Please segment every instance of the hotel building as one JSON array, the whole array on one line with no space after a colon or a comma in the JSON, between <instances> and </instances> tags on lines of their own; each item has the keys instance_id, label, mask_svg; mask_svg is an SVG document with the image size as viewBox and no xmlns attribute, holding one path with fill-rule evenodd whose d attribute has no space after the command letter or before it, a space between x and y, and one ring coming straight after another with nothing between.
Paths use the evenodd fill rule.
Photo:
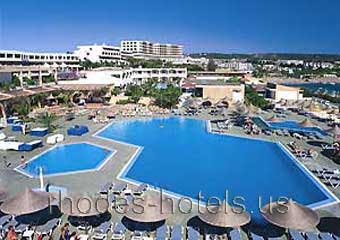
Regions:
<instances>
[{"instance_id":1,"label":"hotel building","mask_svg":"<svg viewBox=\"0 0 340 240\"><path fill-rule=\"evenodd\" d=\"M288 86L272 83L268 83L265 90L265 97L277 102L277 101L284 100L292 100L294 101L303 99L303 89L299 87L292 86Z\"/></svg>"},{"instance_id":2,"label":"hotel building","mask_svg":"<svg viewBox=\"0 0 340 240\"><path fill-rule=\"evenodd\" d=\"M154 43L146 41L121 41L121 50L123 55L127 57L139 58L142 59L157 59L167 61L177 61L183 58L183 46L179 45L171 44L166 44Z\"/></svg>"},{"instance_id":3,"label":"hotel building","mask_svg":"<svg viewBox=\"0 0 340 240\"><path fill-rule=\"evenodd\" d=\"M139 84L144 83L149 80L156 80L160 82L182 81L187 78L187 68L127 68L129 69L106 67L94 69L90 71L85 71L81 72L84 77L77 80L67 81L61 81L58 83L65 85L96 85L123 86L130 83Z\"/></svg>"},{"instance_id":4,"label":"hotel building","mask_svg":"<svg viewBox=\"0 0 340 240\"><path fill-rule=\"evenodd\" d=\"M0 65L17 65L22 66L37 65L52 66L55 68L64 69L68 69L77 70L79 67L79 58L75 54L67 53L42 53L26 52L10 50L0 50Z\"/></svg>"},{"instance_id":5,"label":"hotel building","mask_svg":"<svg viewBox=\"0 0 340 240\"><path fill-rule=\"evenodd\" d=\"M240 102L244 102L245 92L245 85L242 83L235 83L226 81L216 80L212 80L194 79L190 81L186 81L182 82L181 87L184 92L191 93L195 93L195 97L201 97L204 99L210 100L212 103L216 103L222 100L231 103Z\"/></svg>"},{"instance_id":6,"label":"hotel building","mask_svg":"<svg viewBox=\"0 0 340 240\"><path fill-rule=\"evenodd\" d=\"M122 60L120 47L112 46L102 44L104 45L85 45L77 46L77 50L74 51L74 53L81 61L85 61L88 60L92 62L105 62L122 63Z\"/></svg>"}]
</instances>

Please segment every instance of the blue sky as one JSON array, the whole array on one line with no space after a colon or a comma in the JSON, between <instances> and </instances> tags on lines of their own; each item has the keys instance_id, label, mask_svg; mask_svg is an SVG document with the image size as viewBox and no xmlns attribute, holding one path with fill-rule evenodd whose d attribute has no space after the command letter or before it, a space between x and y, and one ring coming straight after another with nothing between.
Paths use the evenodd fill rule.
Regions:
<instances>
[{"instance_id":1,"label":"blue sky","mask_svg":"<svg viewBox=\"0 0 340 240\"><path fill-rule=\"evenodd\" d=\"M71 51L79 44L104 43L117 44L124 39L145 39L150 41L180 43L184 45L187 53L198 52L252 53L277 52L326 53L340 53L340 0L334 0L165 0L84 0L80 1L72 0L0 0L0 49L11 49L41 51Z\"/></svg>"}]
</instances>

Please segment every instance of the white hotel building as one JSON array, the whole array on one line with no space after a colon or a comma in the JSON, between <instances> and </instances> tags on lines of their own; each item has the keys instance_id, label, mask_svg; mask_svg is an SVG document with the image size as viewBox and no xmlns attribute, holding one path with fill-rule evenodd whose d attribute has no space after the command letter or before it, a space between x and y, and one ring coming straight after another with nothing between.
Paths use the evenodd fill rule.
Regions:
<instances>
[{"instance_id":1,"label":"white hotel building","mask_svg":"<svg viewBox=\"0 0 340 240\"><path fill-rule=\"evenodd\" d=\"M187 68L127 68L129 69L106 67L102 67L104 68L99 68L88 71L83 71L81 75L87 76L79 79L80 80L64 81L60 81L59 84L85 85L92 85L101 84L115 86L122 86L131 83L140 84L152 79L156 80L160 82L170 82L176 80L185 80L187 77Z\"/></svg>"},{"instance_id":2,"label":"white hotel building","mask_svg":"<svg viewBox=\"0 0 340 240\"><path fill-rule=\"evenodd\" d=\"M121 55L121 51L119 47L108 45L102 44L104 45L85 45L77 46L77 50L74 51L74 54L78 56L81 61L85 61L88 60L92 62L104 62L123 63Z\"/></svg>"},{"instance_id":3,"label":"white hotel building","mask_svg":"<svg viewBox=\"0 0 340 240\"><path fill-rule=\"evenodd\" d=\"M126 41L121 41L121 51L123 56L144 59L157 59L167 61L179 61L184 58L183 51L183 46L179 45L172 44L168 44L154 43L146 41L139 41L133 40L135 41L124 40Z\"/></svg>"},{"instance_id":4,"label":"white hotel building","mask_svg":"<svg viewBox=\"0 0 340 240\"><path fill-rule=\"evenodd\" d=\"M4 66L9 65L13 66L14 65L19 66L42 65L45 67L51 66L55 68L62 69L67 69L78 70L80 66L79 65L79 58L75 54L69 53L41 53L27 52L11 50L0 50L0 65Z\"/></svg>"}]
</instances>

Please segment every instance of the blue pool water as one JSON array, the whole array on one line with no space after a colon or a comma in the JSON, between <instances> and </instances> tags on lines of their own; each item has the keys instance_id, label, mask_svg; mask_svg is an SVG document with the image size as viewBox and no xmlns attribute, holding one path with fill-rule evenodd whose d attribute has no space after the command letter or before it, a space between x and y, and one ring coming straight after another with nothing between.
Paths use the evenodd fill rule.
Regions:
<instances>
[{"instance_id":1,"label":"blue pool water","mask_svg":"<svg viewBox=\"0 0 340 240\"><path fill-rule=\"evenodd\" d=\"M304 127L299 124L299 122L291 120L282 121L274 122L269 122L259 117L254 117L255 121L256 124L262 122L265 126L270 128L271 129L277 129L293 131L297 132L315 134L319 134L323 136L327 135L326 134L323 130L317 127Z\"/></svg>"},{"instance_id":2,"label":"blue pool water","mask_svg":"<svg viewBox=\"0 0 340 240\"><path fill-rule=\"evenodd\" d=\"M229 202L236 196L244 197L247 210L253 211L253 220L263 221L258 210L259 197L262 197L262 205L268 202L271 195L275 200L281 196L292 198L300 203L313 206L336 201L318 182L305 172L285 150L278 144L271 142L231 136L207 133L205 121L176 118L161 119L118 121L113 123L98 134L98 136L141 146L144 146L137 158L131 161L120 177L137 182L143 182L153 186L160 187L172 193L196 199L200 190L206 199L213 196L225 200L225 191L229 190Z\"/></svg>"},{"instance_id":3,"label":"blue pool water","mask_svg":"<svg viewBox=\"0 0 340 240\"><path fill-rule=\"evenodd\" d=\"M105 161L113 152L107 149L102 148L98 146L86 143L78 143L72 144L59 145L43 153L32 159L24 166L20 166L17 170L27 174L34 177L39 176L39 167L43 167L43 174L48 175L63 174L76 172L90 170L94 170L100 167Z\"/></svg>"}]
</instances>

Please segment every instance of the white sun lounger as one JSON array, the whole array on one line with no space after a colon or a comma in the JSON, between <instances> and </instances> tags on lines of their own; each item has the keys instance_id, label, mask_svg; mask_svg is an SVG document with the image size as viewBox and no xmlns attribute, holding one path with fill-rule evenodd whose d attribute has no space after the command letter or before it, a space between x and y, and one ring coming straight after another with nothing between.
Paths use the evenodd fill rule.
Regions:
<instances>
[{"instance_id":1,"label":"white sun lounger","mask_svg":"<svg viewBox=\"0 0 340 240\"><path fill-rule=\"evenodd\" d=\"M306 232L305 235L307 240L319 240L319 237L317 233L311 232Z\"/></svg>"},{"instance_id":2,"label":"white sun lounger","mask_svg":"<svg viewBox=\"0 0 340 240\"><path fill-rule=\"evenodd\" d=\"M5 216L1 216L0 219L0 228L2 228L10 221L12 217L9 215L3 215Z\"/></svg>"},{"instance_id":3,"label":"white sun lounger","mask_svg":"<svg viewBox=\"0 0 340 240\"><path fill-rule=\"evenodd\" d=\"M319 234L319 235L321 239L322 240L334 240L331 234L329 233L323 232Z\"/></svg>"},{"instance_id":4,"label":"white sun lounger","mask_svg":"<svg viewBox=\"0 0 340 240\"><path fill-rule=\"evenodd\" d=\"M114 227L112 231L112 239L117 240L121 240L125 239L125 234L127 230L125 226L121 223L119 223L121 222L117 223Z\"/></svg>"},{"instance_id":5,"label":"white sun lounger","mask_svg":"<svg viewBox=\"0 0 340 240\"><path fill-rule=\"evenodd\" d=\"M13 150L18 151L20 146L21 144L22 146L23 142L5 141L0 141L0 150Z\"/></svg>"},{"instance_id":6,"label":"white sun lounger","mask_svg":"<svg viewBox=\"0 0 340 240\"><path fill-rule=\"evenodd\" d=\"M252 240L263 240L265 239L261 236L252 232L250 232L250 236Z\"/></svg>"},{"instance_id":7,"label":"white sun lounger","mask_svg":"<svg viewBox=\"0 0 340 240\"><path fill-rule=\"evenodd\" d=\"M49 136L46 141L46 143L51 145L62 142L63 140L64 142L64 135L62 134L54 134L56 135Z\"/></svg>"},{"instance_id":8,"label":"white sun lounger","mask_svg":"<svg viewBox=\"0 0 340 240\"><path fill-rule=\"evenodd\" d=\"M304 240L306 239L302 236L301 232L300 232L296 230L289 229L288 231L289 233L290 238L293 240Z\"/></svg>"},{"instance_id":9,"label":"white sun lounger","mask_svg":"<svg viewBox=\"0 0 340 240\"><path fill-rule=\"evenodd\" d=\"M60 223L60 219L55 219L57 218L53 219L52 219L47 222L43 225L37 227L36 232L37 232L44 235L50 235L53 231Z\"/></svg>"},{"instance_id":10,"label":"white sun lounger","mask_svg":"<svg viewBox=\"0 0 340 240\"><path fill-rule=\"evenodd\" d=\"M107 235L109 231L111 228L111 222L108 221L101 224L101 225L94 229L94 236L93 234L92 239L101 240L107 239Z\"/></svg>"},{"instance_id":11,"label":"white sun lounger","mask_svg":"<svg viewBox=\"0 0 340 240\"><path fill-rule=\"evenodd\" d=\"M6 139L6 135L2 132L0 132L0 140L2 140Z\"/></svg>"}]
</instances>

